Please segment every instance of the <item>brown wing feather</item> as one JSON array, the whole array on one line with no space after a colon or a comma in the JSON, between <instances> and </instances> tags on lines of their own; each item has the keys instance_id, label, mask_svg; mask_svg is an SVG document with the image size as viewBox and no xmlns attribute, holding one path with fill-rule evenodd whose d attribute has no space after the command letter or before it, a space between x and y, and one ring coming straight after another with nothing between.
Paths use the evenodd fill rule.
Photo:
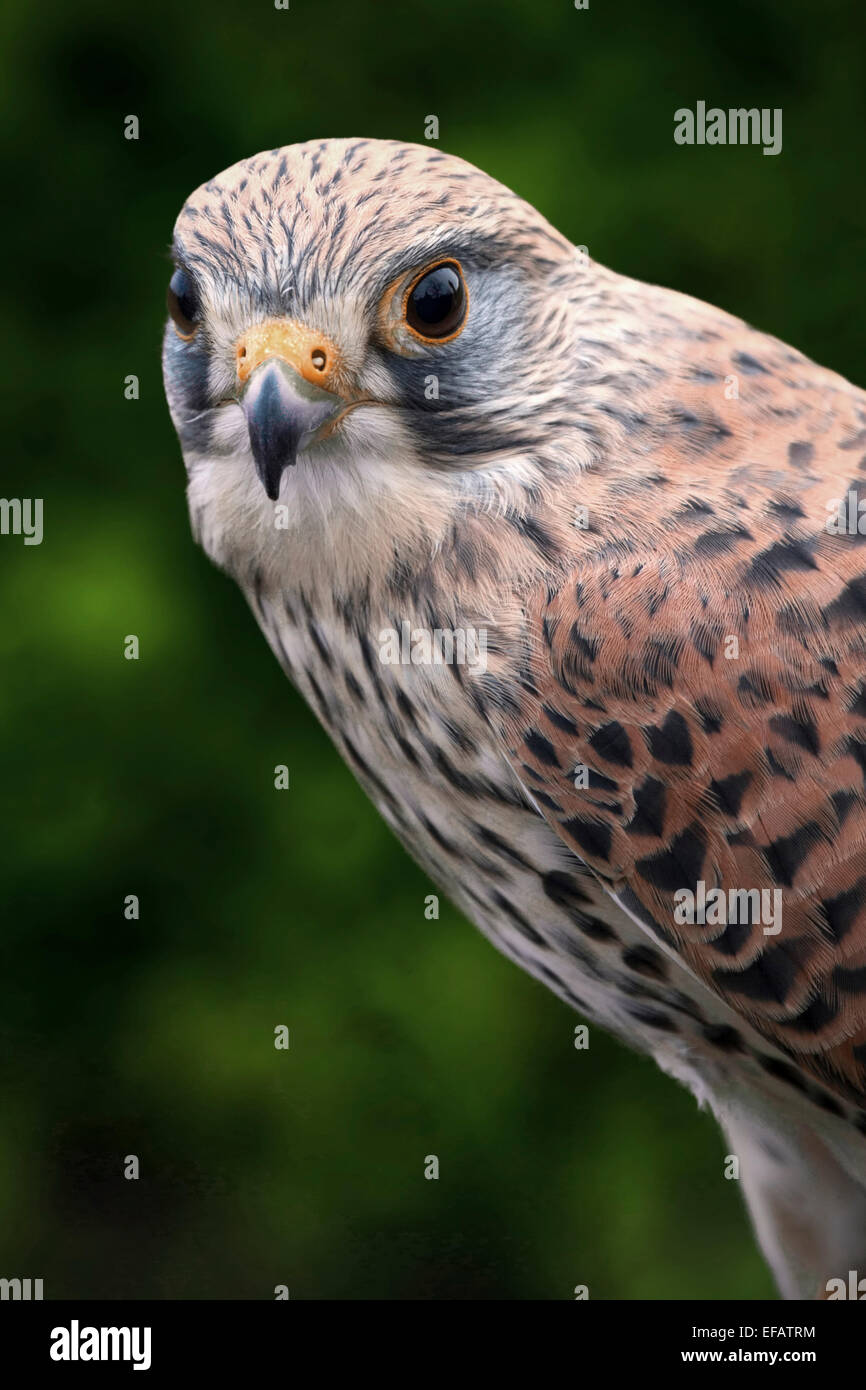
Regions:
<instances>
[{"instance_id":1,"label":"brown wing feather","mask_svg":"<svg viewBox=\"0 0 866 1390\"><path fill-rule=\"evenodd\" d=\"M737 1011L824 1081L862 1101L866 1081L866 537L828 532L828 502L846 489L865 441L861 397L852 392L850 410L840 410L821 444L787 448L776 464L769 433L736 480L750 498L737 514L731 467L719 475L710 506L682 506L682 487L672 488L675 509L654 528L651 547L620 536L601 544L554 591L537 592L527 605L528 638L522 706L502 716L510 760L547 819L632 911ZM695 888L700 879L710 888L782 891L782 926L778 935L765 934L761 923L678 924L674 892ZM574 786L577 765L589 768L589 787ZM596 515L608 504L602 491L596 500Z\"/></svg>"}]
</instances>

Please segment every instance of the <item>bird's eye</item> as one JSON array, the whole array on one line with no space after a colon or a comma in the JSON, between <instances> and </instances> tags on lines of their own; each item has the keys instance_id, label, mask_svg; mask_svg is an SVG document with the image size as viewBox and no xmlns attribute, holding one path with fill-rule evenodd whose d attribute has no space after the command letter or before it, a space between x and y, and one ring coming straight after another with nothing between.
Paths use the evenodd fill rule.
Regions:
<instances>
[{"instance_id":1,"label":"bird's eye","mask_svg":"<svg viewBox=\"0 0 866 1390\"><path fill-rule=\"evenodd\" d=\"M427 269L410 287L406 295L404 310L406 324L415 336L425 341L441 341L455 337L462 328L466 317L468 296L459 265L449 260Z\"/></svg>"},{"instance_id":2,"label":"bird's eye","mask_svg":"<svg viewBox=\"0 0 866 1390\"><path fill-rule=\"evenodd\" d=\"M183 267L177 267L172 275L167 292L167 307L179 335L185 339L191 339L196 331L200 314L200 307L197 293L192 278Z\"/></svg>"}]
</instances>

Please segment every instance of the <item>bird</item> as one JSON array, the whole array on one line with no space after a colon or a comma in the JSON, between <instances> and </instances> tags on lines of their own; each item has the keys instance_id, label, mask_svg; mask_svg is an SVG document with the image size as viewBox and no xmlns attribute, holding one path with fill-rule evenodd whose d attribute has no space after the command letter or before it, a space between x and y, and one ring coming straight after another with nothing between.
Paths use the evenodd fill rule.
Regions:
<instances>
[{"instance_id":1,"label":"bird","mask_svg":"<svg viewBox=\"0 0 866 1390\"><path fill-rule=\"evenodd\" d=\"M678 290L644 284L604 267L505 184L434 144L338 137L284 146L241 160L191 194L175 222L163 352L164 389L185 464L192 533L214 563L236 580L275 656L387 823L421 867L495 946L589 1020L649 1057L715 1115L731 1152L755 1234L783 1298L820 1298L866 1264L866 558L860 525L866 486L866 392L767 333Z\"/></svg>"}]
</instances>

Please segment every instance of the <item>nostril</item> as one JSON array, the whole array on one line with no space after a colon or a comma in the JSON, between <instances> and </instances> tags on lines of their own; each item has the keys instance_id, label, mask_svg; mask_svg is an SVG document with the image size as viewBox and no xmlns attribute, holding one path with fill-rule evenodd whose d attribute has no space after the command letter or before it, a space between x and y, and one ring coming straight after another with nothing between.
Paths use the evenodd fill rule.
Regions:
<instances>
[{"instance_id":1,"label":"nostril","mask_svg":"<svg viewBox=\"0 0 866 1390\"><path fill-rule=\"evenodd\" d=\"M246 346L240 346L238 350L238 358L241 359L246 357Z\"/></svg>"},{"instance_id":2,"label":"nostril","mask_svg":"<svg viewBox=\"0 0 866 1390\"><path fill-rule=\"evenodd\" d=\"M312 364L316 370L321 371L325 369L327 359L324 350L317 349L312 352L311 358Z\"/></svg>"}]
</instances>

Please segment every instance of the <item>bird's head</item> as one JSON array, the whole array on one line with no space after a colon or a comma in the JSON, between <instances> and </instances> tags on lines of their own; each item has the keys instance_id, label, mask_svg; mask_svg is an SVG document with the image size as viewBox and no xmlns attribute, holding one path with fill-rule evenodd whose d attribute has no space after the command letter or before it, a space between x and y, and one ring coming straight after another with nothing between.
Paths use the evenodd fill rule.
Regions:
<instances>
[{"instance_id":1,"label":"bird's head","mask_svg":"<svg viewBox=\"0 0 866 1390\"><path fill-rule=\"evenodd\" d=\"M353 517L357 536L377 509L400 507L408 525L420 524L446 500L495 486L499 491L530 486L570 404L568 302L579 257L574 248L525 201L465 162L429 147L375 140L326 140L277 149L242 161L193 193L176 221L163 357L166 393L189 473L190 503L199 532L218 561L226 563L233 528L271 529L277 503L294 529L308 536L317 519L332 527L337 514Z\"/></svg>"}]
</instances>

